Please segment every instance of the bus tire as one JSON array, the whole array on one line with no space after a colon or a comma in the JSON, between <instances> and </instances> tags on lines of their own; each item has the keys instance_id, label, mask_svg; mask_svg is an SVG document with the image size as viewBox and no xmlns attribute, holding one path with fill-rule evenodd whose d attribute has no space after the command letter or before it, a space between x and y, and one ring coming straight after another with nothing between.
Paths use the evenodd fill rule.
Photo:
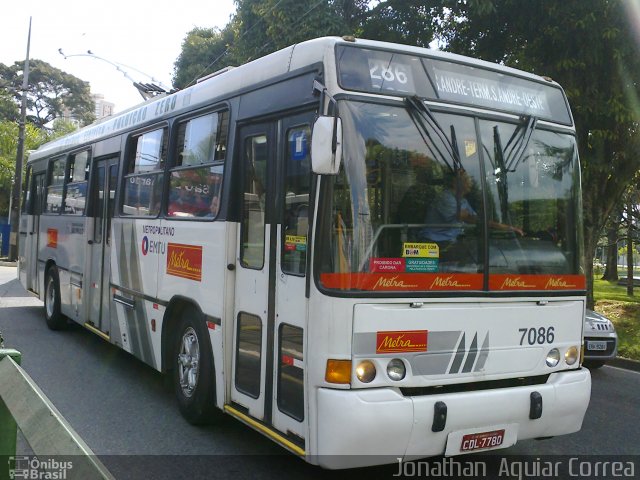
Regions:
<instances>
[{"instance_id":1,"label":"bus tire","mask_svg":"<svg viewBox=\"0 0 640 480\"><path fill-rule=\"evenodd\" d=\"M47 271L45 282L45 290L44 301L46 325L52 330L59 330L64 329L67 323L66 318L61 312L60 288L59 275L56 266L51 266Z\"/></svg>"},{"instance_id":2,"label":"bus tire","mask_svg":"<svg viewBox=\"0 0 640 480\"><path fill-rule=\"evenodd\" d=\"M215 376L211 346L202 316L196 308L188 307L182 313L174 338L174 345L172 357L172 374L174 389L180 410L184 418L193 425L202 425L211 423L214 419L216 410L215 403Z\"/></svg>"}]
</instances>

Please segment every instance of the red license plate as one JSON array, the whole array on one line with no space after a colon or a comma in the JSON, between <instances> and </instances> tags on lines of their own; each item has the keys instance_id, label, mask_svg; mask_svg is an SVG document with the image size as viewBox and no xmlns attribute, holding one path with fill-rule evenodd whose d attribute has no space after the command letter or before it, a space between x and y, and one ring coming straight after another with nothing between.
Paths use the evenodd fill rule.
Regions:
<instances>
[{"instance_id":1,"label":"red license plate","mask_svg":"<svg viewBox=\"0 0 640 480\"><path fill-rule=\"evenodd\" d=\"M505 430L503 429L493 431L469 434L463 436L460 449L463 452L499 447L504 441Z\"/></svg>"}]
</instances>

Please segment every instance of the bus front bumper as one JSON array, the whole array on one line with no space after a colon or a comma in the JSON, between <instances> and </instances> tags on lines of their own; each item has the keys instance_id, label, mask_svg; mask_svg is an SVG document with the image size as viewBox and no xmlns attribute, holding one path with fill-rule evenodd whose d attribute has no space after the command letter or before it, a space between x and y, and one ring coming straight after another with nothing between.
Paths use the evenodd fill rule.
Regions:
<instances>
[{"instance_id":1,"label":"bus front bumper","mask_svg":"<svg viewBox=\"0 0 640 480\"><path fill-rule=\"evenodd\" d=\"M561 435L579 431L590 399L591 381L589 370L583 369L553 373L545 384L439 395L403 396L397 388L350 390L336 390L321 388L317 390L318 417L317 422L317 440L315 452L309 452L308 461L328 468L350 468L362 466L386 464L451 453L459 447L461 435L465 433L486 432L508 424L509 434L502 447L506 447L520 440ZM446 423L443 431L433 432L435 402L446 403ZM538 392L542 399L542 415L536 419L530 419L532 392ZM447 444L451 437L452 446L448 449Z\"/></svg>"}]
</instances>

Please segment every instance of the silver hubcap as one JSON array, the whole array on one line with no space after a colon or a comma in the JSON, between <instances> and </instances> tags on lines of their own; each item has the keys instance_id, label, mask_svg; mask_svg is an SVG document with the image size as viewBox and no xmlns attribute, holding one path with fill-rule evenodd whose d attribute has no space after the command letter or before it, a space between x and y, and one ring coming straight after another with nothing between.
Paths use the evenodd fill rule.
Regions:
<instances>
[{"instance_id":1,"label":"silver hubcap","mask_svg":"<svg viewBox=\"0 0 640 480\"><path fill-rule=\"evenodd\" d=\"M53 278L49 277L47 284L45 299L45 305L47 317L50 318L54 315L55 299L55 288Z\"/></svg>"},{"instance_id":2,"label":"silver hubcap","mask_svg":"<svg viewBox=\"0 0 640 480\"><path fill-rule=\"evenodd\" d=\"M191 397L197 385L199 370L199 345L196 333L192 327L187 328L182 337L181 345L177 360L180 385L183 393L187 397Z\"/></svg>"}]
</instances>

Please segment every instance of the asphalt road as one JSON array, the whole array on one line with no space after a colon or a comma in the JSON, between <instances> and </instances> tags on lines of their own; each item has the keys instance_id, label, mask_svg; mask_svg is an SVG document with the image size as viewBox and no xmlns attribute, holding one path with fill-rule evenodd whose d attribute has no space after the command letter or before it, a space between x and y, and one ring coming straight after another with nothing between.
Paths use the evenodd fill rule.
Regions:
<instances>
[{"instance_id":1,"label":"asphalt road","mask_svg":"<svg viewBox=\"0 0 640 480\"><path fill-rule=\"evenodd\" d=\"M363 476L370 478L392 478L398 466L378 467L340 473L323 471L307 464L236 420L226 417L214 426L199 428L191 426L180 416L172 394L166 387L161 374L79 326L60 332L49 331L45 325L42 303L26 292L15 278L15 268L0 267L0 329L5 339L5 346L21 350L25 369L84 440L118 479L157 478L275 478L279 479L328 478ZM529 455L640 455L640 407L640 373L606 366L592 373L592 398L582 430L578 433L542 441L524 441L498 454ZM22 453L28 453L28 447L21 444Z\"/></svg>"}]
</instances>

